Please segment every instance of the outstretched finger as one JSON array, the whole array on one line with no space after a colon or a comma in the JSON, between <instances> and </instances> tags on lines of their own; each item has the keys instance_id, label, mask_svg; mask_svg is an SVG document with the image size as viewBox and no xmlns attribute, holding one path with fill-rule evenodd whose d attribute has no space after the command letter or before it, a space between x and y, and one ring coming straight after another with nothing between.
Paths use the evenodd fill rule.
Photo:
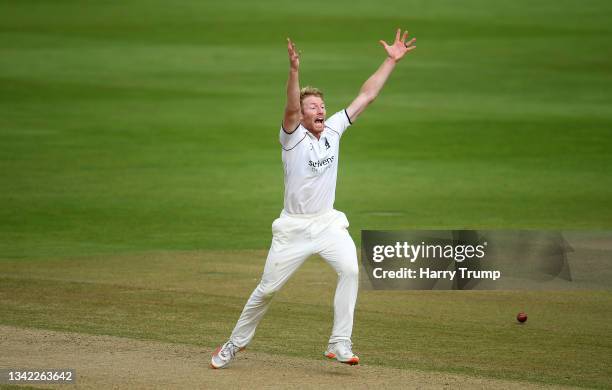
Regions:
<instances>
[{"instance_id":1,"label":"outstretched finger","mask_svg":"<svg viewBox=\"0 0 612 390\"><path fill-rule=\"evenodd\" d=\"M379 43L386 49L387 49L389 45L383 40L379 40Z\"/></svg>"},{"instance_id":2,"label":"outstretched finger","mask_svg":"<svg viewBox=\"0 0 612 390\"><path fill-rule=\"evenodd\" d=\"M398 27L396 34L395 42L396 40L396 42L400 40L401 29L399 28Z\"/></svg>"},{"instance_id":3,"label":"outstretched finger","mask_svg":"<svg viewBox=\"0 0 612 390\"><path fill-rule=\"evenodd\" d=\"M411 40L405 43L406 48L407 47L411 46L416 42L416 38L412 38Z\"/></svg>"},{"instance_id":4,"label":"outstretched finger","mask_svg":"<svg viewBox=\"0 0 612 390\"><path fill-rule=\"evenodd\" d=\"M294 43L292 41L291 46L289 50L292 55L297 55L298 51Z\"/></svg>"},{"instance_id":5,"label":"outstretched finger","mask_svg":"<svg viewBox=\"0 0 612 390\"><path fill-rule=\"evenodd\" d=\"M408 31L404 31L404 33L401 40L403 42L405 42L406 38L407 40L408 35Z\"/></svg>"}]
</instances>

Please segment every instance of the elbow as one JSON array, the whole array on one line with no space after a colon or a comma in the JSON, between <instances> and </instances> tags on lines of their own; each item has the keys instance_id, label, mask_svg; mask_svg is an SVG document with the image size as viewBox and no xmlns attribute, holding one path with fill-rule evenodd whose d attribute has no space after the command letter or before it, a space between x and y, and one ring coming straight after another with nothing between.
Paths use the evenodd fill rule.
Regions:
<instances>
[{"instance_id":1,"label":"elbow","mask_svg":"<svg viewBox=\"0 0 612 390\"><path fill-rule=\"evenodd\" d=\"M365 93L362 93L363 100L364 100L366 104L370 104L371 103L377 98L377 94L373 93L363 92Z\"/></svg>"}]
</instances>

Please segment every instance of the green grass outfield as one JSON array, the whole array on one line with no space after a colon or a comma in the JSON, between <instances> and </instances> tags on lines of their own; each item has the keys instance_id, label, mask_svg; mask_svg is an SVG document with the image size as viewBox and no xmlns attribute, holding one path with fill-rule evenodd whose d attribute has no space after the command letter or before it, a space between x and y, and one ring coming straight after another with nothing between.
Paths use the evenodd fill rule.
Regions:
<instances>
[{"instance_id":1,"label":"green grass outfield","mask_svg":"<svg viewBox=\"0 0 612 390\"><path fill-rule=\"evenodd\" d=\"M4 1L0 6L0 323L181 342L211 347L226 337L261 270L270 235L270 224L282 209L283 181L278 140L287 71L285 37L291 36L302 51L301 81L324 89L330 114L345 107L385 56L378 39L392 40L395 27L403 26L418 36L417 50L400 63L380 97L343 137L336 205L348 215L355 240L362 229L489 228L612 229L612 61L612 3L605 1L489 2L485 1L309 2L214 2L108 1ZM354 335L356 346L369 364L465 372L477 375L599 387L611 386L612 345L609 341L612 294L603 292L523 293L509 292L361 292ZM306 266L280 295L258 333L253 349L319 358L330 323L333 273L316 261ZM526 327L516 327L511 318L523 308L532 314Z\"/></svg>"}]
</instances>

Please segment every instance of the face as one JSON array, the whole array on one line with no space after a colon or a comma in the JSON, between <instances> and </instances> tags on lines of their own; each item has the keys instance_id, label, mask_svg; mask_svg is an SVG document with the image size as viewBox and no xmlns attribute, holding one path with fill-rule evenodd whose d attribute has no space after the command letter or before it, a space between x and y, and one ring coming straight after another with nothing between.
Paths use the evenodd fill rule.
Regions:
<instances>
[{"instance_id":1,"label":"face","mask_svg":"<svg viewBox=\"0 0 612 390\"><path fill-rule=\"evenodd\" d=\"M306 97L302 101L302 123L304 127L313 133L317 134L324 130L324 124L326 113L324 101L320 97L311 95Z\"/></svg>"}]
</instances>

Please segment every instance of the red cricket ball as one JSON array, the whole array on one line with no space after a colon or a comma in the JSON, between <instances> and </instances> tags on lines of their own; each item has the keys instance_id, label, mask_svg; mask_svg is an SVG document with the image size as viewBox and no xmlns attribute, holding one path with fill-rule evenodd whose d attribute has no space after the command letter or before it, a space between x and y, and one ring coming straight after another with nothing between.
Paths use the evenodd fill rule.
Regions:
<instances>
[{"instance_id":1,"label":"red cricket ball","mask_svg":"<svg viewBox=\"0 0 612 390\"><path fill-rule=\"evenodd\" d=\"M517 314L517 318L516 316L518 322L523 323L527 320L527 314L523 312L521 312Z\"/></svg>"}]
</instances>

